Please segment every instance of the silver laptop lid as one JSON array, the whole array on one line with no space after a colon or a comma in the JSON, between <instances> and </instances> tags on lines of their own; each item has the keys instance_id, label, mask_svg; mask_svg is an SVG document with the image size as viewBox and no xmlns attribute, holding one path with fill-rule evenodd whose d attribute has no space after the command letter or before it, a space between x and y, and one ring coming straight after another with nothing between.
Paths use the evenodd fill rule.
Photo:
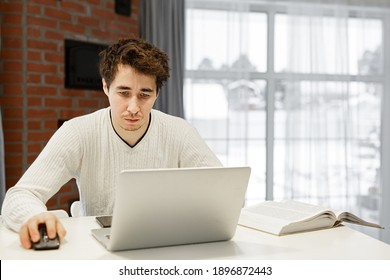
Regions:
<instances>
[{"instance_id":1,"label":"silver laptop lid","mask_svg":"<svg viewBox=\"0 0 390 280\"><path fill-rule=\"evenodd\" d=\"M209 168L186 168L142 170L127 170L120 173L118 183L109 244L108 249L112 251L195 243L228 240L234 236L241 209L244 204L245 194L250 174L250 167L221 167Z\"/></svg>"}]
</instances>

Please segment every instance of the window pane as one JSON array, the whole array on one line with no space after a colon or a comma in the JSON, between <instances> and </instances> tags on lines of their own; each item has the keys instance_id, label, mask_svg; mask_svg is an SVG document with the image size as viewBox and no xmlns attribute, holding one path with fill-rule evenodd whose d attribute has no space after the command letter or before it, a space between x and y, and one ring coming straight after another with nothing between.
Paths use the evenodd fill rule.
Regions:
<instances>
[{"instance_id":1,"label":"window pane","mask_svg":"<svg viewBox=\"0 0 390 280\"><path fill-rule=\"evenodd\" d=\"M311 82L306 81L294 82L281 81L277 87L278 91L275 102L275 133L274 196L276 200L286 197L315 199L319 202L324 201L332 203L332 207L340 209L351 209L363 211L368 209L378 211L373 204L379 192L379 184L378 180L380 165L380 123L382 87L378 84L374 84L358 82Z\"/></svg>"},{"instance_id":2,"label":"window pane","mask_svg":"<svg viewBox=\"0 0 390 280\"><path fill-rule=\"evenodd\" d=\"M275 15L275 72L282 72L307 73L330 74L349 74L356 75L381 74L383 67L382 44L382 23L381 19L340 18L324 16L294 16L282 14Z\"/></svg>"},{"instance_id":3,"label":"window pane","mask_svg":"<svg viewBox=\"0 0 390 280\"><path fill-rule=\"evenodd\" d=\"M198 80L186 79L185 83L184 98L184 104L186 119L192 123L198 130L202 136L207 139L265 139L266 129L266 108L265 99L266 91L266 82L263 80L255 80L251 81L245 80L232 81L228 80Z\"/></svg>"},{"instance_id":4,"label":"window pane","mask_svg":"<svg viewBox=\"0 0 390 280\"><path fill-rule=\"evenodd\" d=\"M265 140L266 108L265 104L266 88L266 82L263 80L252 80L254 81L240 80L235 81L227 80L206 80L186 79L185 86L185 108L186 118L191 124L195 126L201 135L206 141L211 149L215 152L224 165L229 166L251 166L252 173L248 188L247 197L247 206L254 203L265 199L265 172L266 164Z\"/></svg>"},{"instance_id":5,"label":"window pane","mask_svg":"<svg viewBox=\"0 0 390 280\"><path fill-rule=\"evenodd\" d=\"M206 141L208 145L216 154L224 166L251 166L251 174L246 195L246 200L245 205L249 206L261 201L265 201L266 187L266 156L265 158L266 149L265 140L250 140L246 139L240 140L235 140L228 139L224 140L208 140Z\"/></svg>"},{"instance_id":6,"label":"window pane","mask_svg":"<svg viewBox=\"0 0 390 280\"><path fill-rule=\"evenodd\" d=\"M203 138L210 139L225 139L227 135L228 124L227 121L228 116L228 102L224 86L213 81L201 81L193 84L190 79L185 79L184 98L184 108L186 119L196 127Z\"/></svg>"},{"instance_id":7,"label":"window pane","mask_svg":"<svg viewBox=\"0 0 390 280\"><path fill-rule=\"evenodd\" d=\"M241 12L222 10L192 9L187 9L186 20L186 66L187 70L224 70L239 71L243 69L248 71L265 72L267 63L267 16L265 13L247 12Z\"/></svg>"},{"instance_id":8,"label":"window pane","mask_svg":"<svg viewBox=\"0 0 390 280\"><path fill-rule=\"evenodd\" d=\"M285 138L304 139L308 138L329 139L358 139L362 140L367 138L379 140L380 120L382 86L378 84L358 82L318 82L302 81L294 82L278 81L276 86L275 103L275 138Z\"/></svg>"},{"instance_id":9,"label":"window pane","mask_svg":"<svg viewBox=\"0 0 390 280\"><path fill-rule=\"evenodd\" d=\"M350 70L350 74L357 75L357 74L366 75L371 75L382 74L383 70L383 61L384 61L382 49L382 35L383 33L382 20L376 19L368 19L350 18L348 22L349 24L348 32L350 48L349 52Z\"/></svg>"}]
</instances>

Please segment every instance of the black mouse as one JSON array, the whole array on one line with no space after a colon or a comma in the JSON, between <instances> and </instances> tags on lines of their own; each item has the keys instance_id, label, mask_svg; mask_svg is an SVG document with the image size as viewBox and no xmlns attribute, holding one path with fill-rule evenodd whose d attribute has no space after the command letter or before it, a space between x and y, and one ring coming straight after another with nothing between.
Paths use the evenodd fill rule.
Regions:
<instances>
[{"instance_id":1,"label":"black mouse","mask_svg":"<svg viewBox=\"0 0 390 280\"><path fill-rule=\"evenodd\" d=\"M55 238L51 239L48 237L45 224L39 224L38 229L40 233L40 239L38 242L34 242L32 245L32 248L36 250L47 250L58 249L60 245L58 234Z\"/></svg>"}]
</instances>

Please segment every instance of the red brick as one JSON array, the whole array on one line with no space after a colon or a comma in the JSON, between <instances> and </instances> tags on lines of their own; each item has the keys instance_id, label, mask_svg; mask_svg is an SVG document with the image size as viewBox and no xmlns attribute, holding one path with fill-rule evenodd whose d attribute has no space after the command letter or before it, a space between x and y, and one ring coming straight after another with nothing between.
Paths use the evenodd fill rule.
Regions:
<instances>
[{"instance_id":1,"label":"red brick","mask_svg":"<svg viewBox=\"0 0 390 280\"><path fill-rule=\"evenodd\" d=\"M7 153L19 153L21 154L23 150L23 145L22 143L8 142L9 143L5 143L4 148Z\"/></svg>"},{"instance_id":2,"label":"red brick","mask_svg":"<svg viewBox=\"0 0 390 280\"><path fill-rule=\"evenodd\" d=\"M44 57L45 61L49 62L62 63L64 62L64 55L62 54L60 54L56 52L57 53L45 53Z\"/></svg>"},{"instance_id":3,"label":"red brick","mask_svg":"<svg viewBox=\"0 0 390 280\"><path fill-rule=\"evenodd\" d=\"M31 132L29 132L27 136L27 141L33 141L31 142L42 141L48 141L51 137L53 134L53 132L48 132L46 131L42 132L36 131L38 132L33 131Z\"/></svg>"},{"instance_id":4,"label":"red brick","mask_svg":"<svg viewBox=\"0 0 390 280\"><path fill-rule=\"evenodd\" d=\"M40 84L42 81L42 75L40 74L32 73L28 73L26 78L26 82L30 84Z\"/></svg>"},{"instance_id":5,"label":"red brick","mask_svg":"<svg viewBox=\"0 0 390 280\"><path fill-rule=\"evenodd\" d=\"M57 114L55 110L45 109L27 109L27 118L34 119L46 119L50 118L55 119L57 116Z\"/></svg>"},{"instance_id":6,"label":"red brick","mask_svg":"<svg viewBox=\"0 0 390 280\"><path fill-rule=\"evenodd\" d=\"M52 120L54 121L45 121L44 123L44 127L42 128L52 130L54 131L58 129L58 121L56 120Z\"/></svg>"},{"instance_id":7,"label":"red brick","mask_svg":"<svg viewBox=\"0 0 390 280\"><path fill-rule=\"evenodd\" d=\"M18 49L23 47L23 42L21 37L8 37L4 36L3 38L2 36L2 48L11 48Z\"/></svg>"},{"instance_id":8,"label":"red brick","mask_svg":"<svg viewBox=\"0 0 390 280\"><path fill-rule=\"evenodd\" d=\"M5 96L10 95L14 96L15 97L17 95L22 95L23 91L23 85L21 84L10 84L6 83L8 84L3 84L3 91L5 95Z\"/></svg>"},{"instance_id":9,"label":"red brick","mask_svg":"<svg viewBox=\"0 0 390 280\"><path fill-rule=\"evenodd\" d=\"M0 73L0 83L22 83L23 81L23 77L22 73Z\"/></svg>"},{"instance_id":10,"label":"red brick","mask_svg":"<svg viewBox=\"0 0 390 280\"><path fill-rule=\"evenodd\" d=\"M60 114L60 118L63 119L69 119L86 114L86 111L82 110L61 110Z\"/></svg>"},{"instance_id":11,"label":"red brick","mask_svg":"<svg viewBox=\"0 0 390 280\"><path fill-rule=\"evenodd\" d=\"M71 99L55 98L45 98L45 107L55 107L55 108L59 107L63 107L68 108L72 107L72 101Z\"/></svg>"},{"instance_id":12,"label":"red brick","mask_svg":"<svg viewBox=\"0 0 390 280\"><path fill-rule=\"evenodd\" d=\"M65 33L54 30L47 30L45 33L45 37L46 39L50 39L54 40L63 41L64 39L64 34Z\"/></svg>"},{"instance_id":13,"label":"red brick","mask_svg":"<svg viewBox=\"0 0 390 280\"><path fill-rule=\"evenodd\" d=\"M109 103L107 99L103 100L100 100L99 108L100 107L101 108L105 108L109 106Z\"/></svg>"},{"instance_id":14,"label":"red brick","mask_svg":"<svg viewBox=\"0 0 390 280\"><path fill-rule=\"evenodd\" d=\"M8 166L8 165L5 167L6 171L7 177L18 177L22 175L22 170L21 166ZM20 160L20 163L22 163L22 160ZM23 158L21 157L20 157L21 159Z\"/></svg>"},{"instance_id":15,"label":"red brick","mask_svg":"<svg viewBox=\"0 0 390 280\"><path fill-rule=\"evenodd\" d=\"M27 18L27 25L32 26L36 26L50 28L54 29L58 28L58 21L51 19L44 18L35 16L28 15Z\"/></svg>"},{"instance_id":16,"label":"red brick","mask_svg":"<svg viewBox=\"0 0 390 280\"><path fill-rule=\"evenodd\" d=\"M85 97L85 92L83 90L69 89L64 88L60 90L60 94L61 96L74 98L75 97Z\"/></svg>"},{"instance_id":17,"label":"red brick","mask_svg":"<svg viewBox=\"0 0 390 280\"><path fill-rule=\"evenodd\" d=\"M23 51L18 49L13 49L9 50L3 49L1 51L1 59L4 60L23 60Z\"/></svg>"},{"instance_id":18,"label":"red brick","mask_svg":"<svg viewBox=\"0 0 390 280\"><path fill-rule=\"evenodd\" d=\"M20 162L20 157L18 156L11 155L7 153L5 155L5 162L6 166L8 165L12 165L19 164Z\"/></svg>"},{"instance_id":19,"label":"red brick","mask_svg":"<svg viewBox=\"0 0 390 280\"><path fill-rule=\"evenodd\" d=\"M28 144L27 151L28 149L28 153L40 153L41 151L41 145L38 143L31 143L33 144Z\"/></svg>"},{"instance_id":20,"label":"red brick","mask_svg":"<svg viewBox=\"0 0 390 280\"><path fill-rule=\"evenodd\" d=\"M57 71L57 65L55 64L47 64L32 62L28 62L27 65L27 71L30 72L41 72L56 73Z\"/></svg>"},{"instance_id":21,"label":"red brick","mask_svg":"<svg viewBox=\"0 0 390 280\"><path fill-rule=\"evenodd\" d=\"M27 47L29 50L33 49L37 49L41 51L46 50L52 51L56 51L57 49L57 44L55 43L42 40L40 40L28 39L27 46Z\"/></svg>"},{"instance_id":22,"label":"red brick","mask_svg":"<svg viewBox=\"0 0 390 280\"><path fill-rule=\"evenodd\" d=\"M27 34L29 37L36 38L36 39L40 37L41 37L41 31L39 27L28 27L27 30Z\"/></svg>"},{"instance_id":23,"label":"red brick","mask_svg":"<svg viewBox=\"0 0 390 280\"><path fill-rule=\"evenodd\" d=\"M23 135L21 131L15 131L17 132L11 131L4 131L4 138L5 142L11 141L12 142L16 142L20 141L20 143L23 139Z\"/></svg>"},{"instance_id":24,"label":"red brick","mask_svg":"<svg viewBox=\"0 0 390 280\"><path fill-rule=\"evenodd\" d=\"M51 96L56 95L57 91L57 89L56 87L38 86L28 86L27 89L27 94L30 95L49 96Z\"/></svg>"},{"instance_id":25,"label":"red brick","mask_svg":"<svg viewBox=\"0 0 390 280\"><path fill-rule=\"evenodd\" d=\"M23 36L23 28L20 26L10 26L4 25L1 30L1 36Z\"/></svg>"},{"instance_id":26,"label":"red brick","mask_svg":"<svg viewBox=\"0 0 390 280\"><path fill-rule=\"evenodd\" d=\"M3 127L4 131L8 131L6 130L13 131L22 130L24 126L24 122L23 122L22 118L18 118L20 119L13 119L9 121L3 120ZM6 151L8 152L7 149Z\"/></svg>"},{"instance_id":27,"label":"red brick","mask_svg":"<svg viewBox=\"0 0 390 280\"><path fill-rule=\"evenodd\" d=\"M5 61L3 64L3 71L8 72L22 72L23 70L23 63L18 61L14 61L10 62Z\"/></svg>"},{"instance_id":28,"label":"red brick","mask_svg":"<svg viewBox=\"0 0 390 280\"><path fill-rule=\"evenodd\" d=\"M38 4L42 6L57 6L57 1L49 0L32 0L34 1L30 1L34 3L34 4Z\"/></svg>"},{"instance_id":29,"label":"red brick","mask_svg":"<svg viewBox=\"0 0 390 280\"><path fill-rule=\"evenodd\" d=\"M0 102L1 106L22 106L23 100L21 97L22 96L10 96L4 97L6 96L0 96Z\"/></svg>"},{"instance_id":30,"label":"red brick","mask_svg":"<svg viewBox=\"0 0 390 280\"><path fill-rule=\"evenodd\" d=\"M37 130L41 129L41 121L39 120L37 121L29 120L27 126L28 129L31 130Z\"/></svg>"},{"instance_id":31,"label":"red brick","mask_svg":"<svg viewBox=\"0 0 390 280\"><path fill-rule=\"evenodd\" d=\"M65 10L61 10L50 8L45 8L44 11L44 15L48 17L56 20L69 21L71 20L71 15Z\"/></svg>"},{"instance_id":32,"label":"red brick","mask_svg":"<svg viewBox=\"0 0 390 280\"><path fill-rule=\"evenodd\" d=\"M84 25L68 23L66 22L61 22L60 25L60 30L65 31L71 32L73 33L84 34L86 29Z\"/></svg>"},{"instance_id":33,"label":"red brick","mask_svg":"<svg viewBox=\"0 0 390 280\"><path fill-rule=\"evenodd\" d=\"M51 85L55 85L62 86L64 84L64 80L62 76L50 75L45 75L45 76L44 80L46 84Z\"/></svg>"},{"instance_id":34,"label":"red brick","mask_svg":"<svg viewBox=\"0 0 390 280\"><path fill-rule=\"evenodd\" d=\"M113 10L109 10L102 8L93 8L91 14L98 18L104 18L106 20L115 20L115 17L116 15Z\"/></svg>"},{"instance_id":35,"label":"red brick","mask_svg":"<svg viewBox=\"0 0 390 280\"><path fill-rule=\"evenodd\" d=\"M23 10L23 3L19 2L14 2L10 1L12 2L0 2L0 12L22 12Z\"/></svg>"},{"instance_id":36,"label":"red brick","mask_svg":"<svg viewBox=\"0 0 390 280\"><path fill-rule=\"evenodd\" d=\"M72 11L76 12L80 14L85 14L87 10L86 6L84 3L76 2L63 1L61 4L61 5L63 9Z\"/></svg>"},{"instance_id":37,"label":"red brick","mask_svg":"<svg viewBox=\"0 0 390 280\"><path fill-rule=\"evenodd\" d=\"M83 100L79 100L79 107L82 108L95 108L99 107L99 102L98 100L86 99L81 99Z\"/></svg>"},{"instance_id":38,"label":"red brick","mask_svg":"<svg viewBox=\"0 0 390 280\"><path fill-rule=\"evenodd\" d=\"M2 109L3 113L4 120L6 120L8 118L12 118L19 119L23 117L23 110L21 105L20 103L20 107L6 107Z\"/></svg>"},{"instance_id":39,"label":"red brick","mask_svg":"<svg viewBox=\"0 0 390 280\"><path fill-rule=\"evenodd\" d=\"M42 119L48 119L50 118L55 119L57 118L57 114L55 110L47 109L28 109L27 112L27 118L35 119L33 118Z\"/></svg>"},{"instance_id":40,"label":"red brick","mask_svg":"<svg viewBox=\"0 0 390 280\"><path fill-rule=\"evenodd\" d=\"M27 59L31 61L32 60L37 61L41 61L42 59L42 52L34 50L29 50L27 54Z\"/></svg>"},{"instance_id":41,"label":"red brick","mask_svg":"<svg viewBox=\"0 0 390 280\"><path fill-rule=\"evenodd\" d=\"M100 5L101 4L101 0L86 0L87 2L88 3L94 5Z\"/></svg>"},{"instance_id":42,"label":"red brick","mask_svg":"<svg viewBox=\"0 0 390 280\"><path fill-rule=\"evenodd\" d=\"M88 97L91 98L99 99L103 99L103 100L107 99L107 97L103 91L103 89L99 90L97 90L91 91Z\"/></svg>"},{"instance_id":43,"label":"red brick","mask_svg":"<svg viewBox=\"0 0 390 280\"><path fill-rule=\"evenodd\" d=\"M31 15L40 16L42 15L42 7L34 4L29 3L27 6L27 13Z\"/></svg>"},{"instance_id":44,"label":"red brick","mask_svg":"<svg viewBox=\"0 0 390 280\"><path fill-rule=\"evenodd\" d=\"M28 107L41 107L43 102L41 97L28 97L27 103Z\"/></svg>"},{"instance_id":45,"label":"red brick","mask_svg":"<svg viewBox=\"0 0 390 280\"><path fill-rule=\"evenodd\" d=\"M100 28L95 28L97 29L93 29L92 28L91 33L93 36L103 40L103 39L106 40L109 34L109 32L105 30L103 30Z\"/></svg>"},{"instance_id":46,"label":"red brick","mask_svg":"<svg viewBox=\"0 0 390 280\"><path fill-rule=\"evenodd\" d=\"M90 17L85 17L79 16L77 19L79 24L88 26L89 27L95 26L98 27L100 22L98 18Z\"/></svg>"}]
</instances>

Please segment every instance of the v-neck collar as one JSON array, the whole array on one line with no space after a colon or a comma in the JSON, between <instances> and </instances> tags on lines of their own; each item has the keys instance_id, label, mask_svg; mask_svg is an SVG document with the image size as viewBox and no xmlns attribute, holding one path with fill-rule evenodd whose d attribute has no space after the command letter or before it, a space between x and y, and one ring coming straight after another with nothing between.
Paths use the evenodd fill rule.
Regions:
<instances>
[{"instance_id":1,"label":"v-neck collar","mask_svg":"<svg viewBox=\"0 0 390 280\"><path fill-rule=\"evenodd\" d=\"M115 129L112 121L111 110L110 108L109 112L110 122L113 129L116 134L125 144L131 148L135 148L142 140L147 133L150 127L152 117L152 113L150 112L148 125L146 131L144 133L137 142L133 145L131 145L124 140L118 133Z\"/></svg>"}]
</instances>

